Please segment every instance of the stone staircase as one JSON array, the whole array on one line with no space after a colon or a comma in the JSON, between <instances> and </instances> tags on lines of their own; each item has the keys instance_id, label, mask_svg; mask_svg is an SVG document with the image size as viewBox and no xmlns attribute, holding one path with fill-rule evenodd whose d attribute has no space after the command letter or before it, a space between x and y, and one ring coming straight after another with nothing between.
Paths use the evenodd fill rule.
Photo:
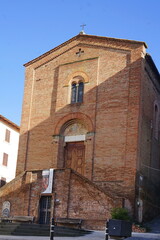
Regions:
<instances>
[{"instance_id":1,"label":"stone staircase","mask_svg":"<svg viewBox=\"0 0 160 240\"><path fill-rule=\"evenodd\" d=\"M4 222L0 223L0 235L8 235L27 236L49 236L50 234L50 227L49 225L35 224L17 223L13 223ZM91 233L91 231L75 229L71 228L56 226L55 227L55 236L60 236L73 237L86 235Z\"/></svg>"}]
</instances>

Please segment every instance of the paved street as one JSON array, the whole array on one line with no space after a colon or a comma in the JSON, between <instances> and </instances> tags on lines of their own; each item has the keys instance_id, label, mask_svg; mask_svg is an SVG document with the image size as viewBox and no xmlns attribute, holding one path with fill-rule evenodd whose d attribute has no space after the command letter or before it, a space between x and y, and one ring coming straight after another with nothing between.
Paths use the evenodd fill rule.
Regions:
<instances>
[{"instance_id":1,"label":"paved street","mask_svg":"<svg viewBox=\"0 0 160 240\"><path fill-rule=\"evenodd\" d=\"M132 237L127 238L124 240L160 240L160 216L149 223L146 225L151 229L151 233L132 233ZM105 232L103 231L95 231L90 234L88 234L84 236L76 237L55 237L54 240L74 240L72 239L81 240L105 240ZM4 236L0 235L0 240L50 240L50 237L46 237L28 236ZM112 240L114 239L109 239Z\"/></svg>"},{"instance_id":2,"label":"paved street","mask_svg":"<svg viewBox=\"0 0 160 240\"><path fill-rule=\"evenodd\" d=\"M132 237L124 239L127 240L158 240L158 239L160 240L160 234L150 233L134 233L133 232ZM45 237L27 236L4 236L0 235L0 240L50 240L50 238L49 237ZM105 233L102 231L96 231L92 233L82 237L76 237L75 236L76 240L105 240ZM56 237L53 239L58 240L71 240L75 238L73 237Z\"/></svg>"},{"instance_id":3,"label":"paved street","mask_svg":"<svg viewBox=\"0 0 160 240\"><path fill-rule=\"evenodd\" d=\"M125 239L126 240L150 240L148 239L152 240L155 240L160 239L160 234L152 233L132 233L132 237Z\"/></svg>"}]
</instances>

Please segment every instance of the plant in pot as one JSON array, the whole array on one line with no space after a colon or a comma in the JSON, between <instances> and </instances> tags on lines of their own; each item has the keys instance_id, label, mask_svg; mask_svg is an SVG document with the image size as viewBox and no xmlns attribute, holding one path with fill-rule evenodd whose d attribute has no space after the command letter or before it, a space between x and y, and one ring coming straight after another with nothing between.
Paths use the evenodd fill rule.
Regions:
<instances>
[{"instance_id":1,"label":"plant in pot","mask_svg":"<svg viewBox=\"0 0 160 240\"><path fill-rule=\"evenodd\" d=\"M108 229L109 233L110 236L125 237L130 237L132 232L132 226L131 217L130 217L127 209L123 208L113 208L111 212L111 215L112 219L109 219Z\"/></svg>"}]
</instances>

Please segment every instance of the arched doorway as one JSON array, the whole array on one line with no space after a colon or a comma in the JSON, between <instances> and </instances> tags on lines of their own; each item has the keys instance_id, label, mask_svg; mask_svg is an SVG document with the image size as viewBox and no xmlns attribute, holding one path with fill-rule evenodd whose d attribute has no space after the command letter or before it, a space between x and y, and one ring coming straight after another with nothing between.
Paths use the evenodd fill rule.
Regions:
<instances>
[{"instance_id":1,"label":"arched doorway","mask_svg":"<svg viewBox=\"0 0 160 240\"><path fill-rule=\"evenodd\" d=\"M63 167L66 168L71 168L77 172L83 175L84 175L85 167L85 142L86 138L87 130L85 126L80 120L76 119L72 120L71 120L64 124L61 129L61 135L63 140L63 144L61 140L60 148L62 149L63 161Z\"/></svg>"}]
</instances>

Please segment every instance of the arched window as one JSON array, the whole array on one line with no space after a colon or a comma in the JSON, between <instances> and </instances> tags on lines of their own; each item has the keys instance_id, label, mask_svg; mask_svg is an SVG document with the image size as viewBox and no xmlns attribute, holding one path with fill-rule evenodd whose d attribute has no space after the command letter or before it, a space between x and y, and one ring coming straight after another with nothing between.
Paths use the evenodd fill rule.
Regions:
<instances>
[{"instance_id":1,"label":"arched window","mask_svg":"<svg viewBox=\"0 0 160 240\"><path fill-rule=\"evenodd\" d=\"M71 103L79 103L83 102L84 87L84 83L82 81L78 83L74 82L72 83L71 88Z\"/></svg>"},{"instance_id":2,"label":"arched window","mask_svg":"<svg viewBox=\"0 0 160 240\"><path fill-rule=\"evenodd\" d=\"M78 89L78 97L77 102L83 102L83 97L84 87L84 83L83 82L79 82Z\"/></svg>"},{"instance_id":3,"label":"arched window","mask_svg":"<svg viewBox=\"0 0 160 240\"><path fill-rule=\"evenodd\" d=\"M72 83L71 96L71 103L75 103L76 102L77 88L77 84L76 83Z\"/></svg>"}]
</instances>

